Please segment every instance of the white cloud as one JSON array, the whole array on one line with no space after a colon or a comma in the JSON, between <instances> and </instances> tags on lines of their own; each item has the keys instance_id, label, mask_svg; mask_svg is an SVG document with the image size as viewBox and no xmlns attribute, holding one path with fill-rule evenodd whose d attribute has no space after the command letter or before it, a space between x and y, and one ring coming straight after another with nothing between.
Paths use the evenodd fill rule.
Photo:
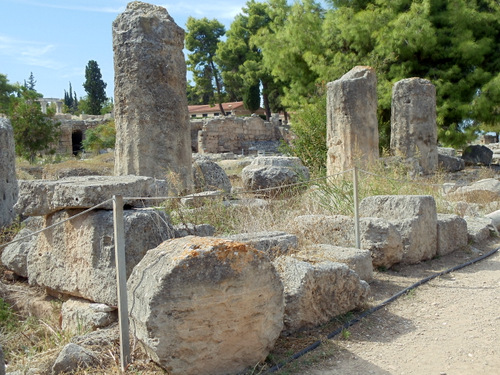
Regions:
<instances>
[{"instance_id":1,"label":"white cloud","mask_svg":"<svg viewBox=\"0 0 500 375\"><path fill-rule=\"evenodd\" d=\"M85 75L85 69L80 67L74 67L70 69L68 69L64 72L60 74L60 77L63 78L84 77Z\"/></svg>"},{"instance_id":2,"label":"white cloud","mask_svg":"<svg viewBox=\"0 0 500 375\"><path fill-rule=\"evenodd\" d=\"M20 63L32 66L37 66L52 69L59 69L64 66L62 63L58 62L50 57L50 52L54 51L56 47L52 44L17 39L4 35L0 35L0 55L9 57Z\"/></svg>"},{"instance_id":3,"label":"white cloud","mask_svg":"<svg viewBox=\"0 0 500 375\"><path fill-rule=\"evenodd\" d=\"M213 1L209 2L205 1L192 1L188 2L182 1L178 1L180 2L160 4L167 9L171 14L180 13L195 17L196 18L201 18L206 17L210 19L214 18L222 20L232 20L237 14L241 13L242 8L246 3L246 1Z\"/></svg>"}]
</instances>

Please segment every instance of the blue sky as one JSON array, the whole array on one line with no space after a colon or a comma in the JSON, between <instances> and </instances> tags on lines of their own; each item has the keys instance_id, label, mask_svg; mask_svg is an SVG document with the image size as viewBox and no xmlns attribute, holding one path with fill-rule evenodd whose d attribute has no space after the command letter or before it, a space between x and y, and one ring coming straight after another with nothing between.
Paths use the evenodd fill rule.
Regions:
<instances>
[{"instance_id":1,"label":"blue sky","mask_svg":"<svg viewBox=\"0 0 500 375\"><path fill-rule=\"evenodd\" d=\"M86 93L83 88L85 67L90 59L98 62L104 80L107 84L107 95L113 98L113 60L111 26L113 21L125 8L129 1L123 0L0 0L0 73L6 75L10 83L27 81L32 71L36 81L35 89L46 97L63 98L64 90L68 90L70 81L79 98ZM149 3L165 7L178 25L184 28L188 17L216 19L225 24L227 29L234 18L245 4L247 0L220 0L158 1L150 0Z\"/></svg>"}]
</instances>

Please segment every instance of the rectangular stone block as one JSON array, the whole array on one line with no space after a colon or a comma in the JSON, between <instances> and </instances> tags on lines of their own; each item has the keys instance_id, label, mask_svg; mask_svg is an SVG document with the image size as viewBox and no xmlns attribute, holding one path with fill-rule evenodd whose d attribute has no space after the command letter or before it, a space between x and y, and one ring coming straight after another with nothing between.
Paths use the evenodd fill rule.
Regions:
<instances>
[{"instance_id":1,"label":"rectangular stone block","mask_svg":"<svg viewBox=\"0 0 500 375\"><path fill-rule=\"evenodd\" d=\"M42 216L66 209L87 209L110 199L115 195L120 195L128 197L152 197L169 195L166 180L158 180L150 177L130 176L93 176L71 177L58 180L27 180L19 182L19 198L15 206L17 212L25 216ZM142 207L159 203L154 201L130 200L125 200L124 204L135 207ZM112 209L113 203L109 202L100 208Z\"/></svg>"},{"instance_id":2,"label":"rectangular stone block","mask_svg":"<svg viewBox=\"0 0 500 375\"><path fill-rule=\"evenodd\" d=\"M437 251L437 212L435 200L432 196L414 196L373 196L363 199L359 207L360 215L364 217L377 217L389 220L397 229L400 233L403 241L403 254L402 263L411 264L417 263L423 260L430 259L436 255Z\"/></svg>"},{"instance_id":3,"label":"rectangular stone block","mask_svg":"<svg viewBox=\"0 0 500 375\"><path fill-rule=\"evenodd\" d=\"M437 247L437 255L441 256L446 255L457 250L461 250L467 247L468 243L467 228L467 222L462 218L456 215L448 214L438 214L437 227L438 246Z\"/></svg>"},{"instance_id":4,"label":"rectangular stone block","mask_svg":"<svg viewBox=\"0 0 500 375\"><path fill-rule=\"evenodd\" d=\"M43 286L57 292L87 299L96 302L116 306L117 302L113 217L112 211L100 210L90 212L41 233L38 238L36 248L29 252L27 259L28 279L30 284ZM173 238L175 233L168 217L164 212L148 209L124 210L126 264L127 276L131 273L133 268L144 256L148 250L154 248L167 239ZM82 211L80 210L67 210L45 216L45 227L66 219Z\"/></svg>"}]
</instances>

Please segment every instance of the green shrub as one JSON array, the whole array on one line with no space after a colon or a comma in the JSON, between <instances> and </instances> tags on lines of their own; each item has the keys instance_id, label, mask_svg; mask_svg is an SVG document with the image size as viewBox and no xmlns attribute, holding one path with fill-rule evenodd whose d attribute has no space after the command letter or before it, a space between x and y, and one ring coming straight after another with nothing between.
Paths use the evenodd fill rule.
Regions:
<instances>
[{"instance_id":1,"label":"green shrub","mask_svg":"<svg viewBox=\"0 0 500 375\"><path fill-rule=\"evenodd\" d=\"M303 105L298 111L291 115L291 130L295 137L290 144L282 144L282 151L286 153L300 158L303 163L308 167L313 175L325 175L326 171L327 143L326 145L326 124L327 120L326 109L326 97L324 96L316 102Z\"/></svg>"},{"instance_id":2,"label":"green shrub","mask_svg":"<svg viewBox=\"0 0 500 375\"><path fill-rule=\"evenodd\" d=\"M113 148L115 147L116 133L114 120L111 120L92 129L88 129L85 133L85 138L82 142L82 145L85 150L90 152L97 153L102 149Z\"/></svg>"}]
</instances>

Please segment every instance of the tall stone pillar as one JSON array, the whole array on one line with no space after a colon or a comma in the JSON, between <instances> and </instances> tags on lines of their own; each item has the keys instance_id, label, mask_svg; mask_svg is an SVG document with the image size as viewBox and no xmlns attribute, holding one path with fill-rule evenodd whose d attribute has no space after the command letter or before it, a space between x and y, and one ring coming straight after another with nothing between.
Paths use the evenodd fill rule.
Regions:
<instances>
[{"instance_id":1,"label":"tall stone pillar","mask_svg":"<svg viewBox=\"0 0 500 375\"><path fill-rule=\"evenodd\" d=\"M63 112L63 101L56 101L56 114L62 114Z\"/></svg>"},{"instance_id":2,"label":"tall stone pillar","mask_svg":"<svg viewBox=\"0 0 500 375\"><path fill-rule=\"evenodd\" d=\"M41 107L42 113L47 114L47 106L48 102L42 99L43 100L39 100Z\"/></svg>"},{"instance_id":3,"label":"tall stone pillar","mask_svg":"<svg viewBox=\"0 0 500 375\"><path fill-rule=\"evenodd\" d=\"M392 95L391 124L391 135L390 146L392 154L398 156L405 158L417 158L423 173L432 173L436 169L438 161L437 140L436 107L436 90L434 85L430 81L419 78L410 78L399 81L394 85Z\"/></svg>"},{"instance_id":4,"label":"tall stone pillar","mask_svg":"<svg viewBox=\"0 0 500 375\"><path fill-rule=\"evenodd\" d=\"M351 168L356 164L362 167L379 158L379 142L377 112L376 74L373 68L365 66L357 66L337 80L327 84L327 144L328 148L327 159L327 174L331 175Z\"/></svg>"},{"instance_id":5,"label":"tall stone pillar","mask_svg":"<svg viewBox=\"0 0 500 375\"><path fill-rule=\"evenodd\" d=\"M176 24L165 8L137 1L128 4L126 10L116 18L112 25L113 35L114 65L115 74L114 111L117 135L115 150L115 175L139 175L165 179L168 175L172 176L183 189L192 189L191 142L186 92L186 65L183 52L184 40L184 30Z\"/></svg>"},{"instance_id":6,"label":"tall stone pillar","mask_svg":"<svg viewBox=\"0 0 500 375\"><path fill-rule=\"evenodd\" d=\"M14 142L13 129L8 119L0 116L0 227L10 225L15 217L14 209L13 208L18 198L18 185L15 168L15 146Z\"/></svg>"}]
</instances>

